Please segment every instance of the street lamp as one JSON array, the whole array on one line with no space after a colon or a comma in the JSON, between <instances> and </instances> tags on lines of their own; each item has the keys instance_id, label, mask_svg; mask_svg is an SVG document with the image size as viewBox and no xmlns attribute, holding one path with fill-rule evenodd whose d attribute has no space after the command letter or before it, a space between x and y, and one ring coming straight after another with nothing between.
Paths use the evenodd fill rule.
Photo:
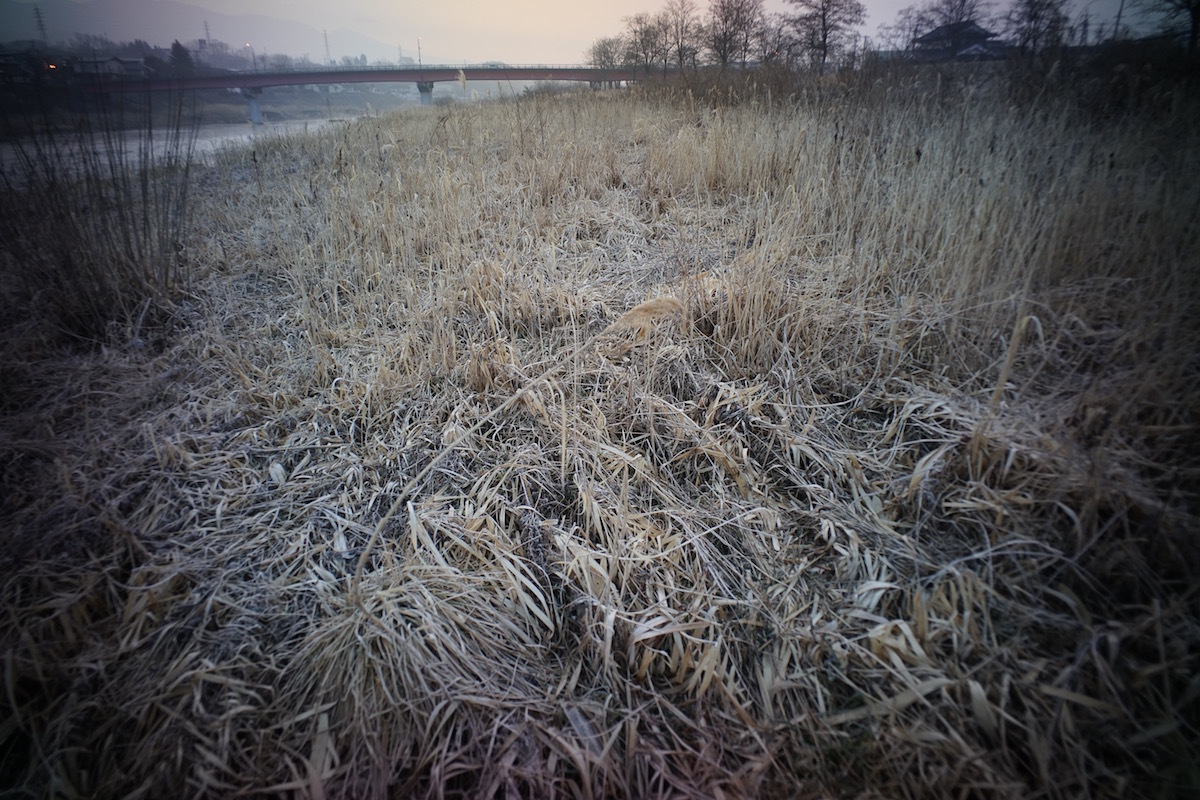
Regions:
<instances>
[{"instance_id":1,"label":"street lamp","mask_svg":"<svg viewBox=\"0 0 1200 800\"><path fill-rule=\"evenodd\" d=\"M245 46L250 50L253 69L257 73L258 69L257 64L256 54L254 49L249 42L246 42Z\"/></svg>"}]
</instances>

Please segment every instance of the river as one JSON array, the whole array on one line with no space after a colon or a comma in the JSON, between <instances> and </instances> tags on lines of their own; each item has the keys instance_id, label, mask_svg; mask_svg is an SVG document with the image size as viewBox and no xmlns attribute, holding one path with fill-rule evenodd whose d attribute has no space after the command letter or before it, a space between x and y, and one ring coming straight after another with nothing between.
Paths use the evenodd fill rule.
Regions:
<instances>
[{"instance_id":1,"label":"river","mask_svg":"<svg viewBox=\"0 0 1200 800\"><path fill-rule=\"evenodd\" d=\"M224 146L239 143L248 143L260 138L299 132L315 131L344 121L327 119L300 119L254 125L248 123L203 124L197 127L193 159L205 161ZM65 167L64 172L74 173L85 159L79 156L81 146L100 158L102 163L108 163L108 152L124 150L124 162L132 165L141 164L140 150L144 140L144 131L131 130L110 134L101 131L83 140L68 134L58 144L57 153L65 158L54 170ZM25 139L16 141L0 141L0 187L8 183L14 186L28 185L26 160L32 160L40 174L54 157L50 155L50 142ZM151 144L156 159L170 153L170 130L153 130Z\"/></svg>"}]
</instances>

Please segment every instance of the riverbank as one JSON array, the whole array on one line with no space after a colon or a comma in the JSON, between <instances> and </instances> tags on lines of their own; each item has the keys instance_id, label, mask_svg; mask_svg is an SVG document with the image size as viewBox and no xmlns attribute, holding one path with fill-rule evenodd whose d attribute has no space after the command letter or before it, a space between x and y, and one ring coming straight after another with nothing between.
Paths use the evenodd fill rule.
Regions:
<instances>
[{"instance_id":1,"label":"riverbank","mask_svg":"<svg viewBox=\"0 0 1200 800\"><path fill-rule=\"evenodd\" d=\"M924 72L860 83L834 78L790 86L586 93L384 115L222 150L193 170L193 220L181 253L191 281L160 324L115 323L101 346L75 347L31 316L39 297L9 295L5 320L0 640L5 672L0 785L39 794L128 795L494 796L997 797L1184 794L1197 788L1200 644L1195 541L1200 442L1196 109L1189 100L1097 116L1064 85L1016 96L996 81L940 80Z\"/></svg>"},{"instance_id":2,"label":"riverbank","mask_svg":"<svg viewBox=\"0 0 1200 800\"><path fill-rule=\"evenodd\" d=\"M144 128L149 123L156 131L172 126L181 109L185 123L198 126L235 124L250 121L248 100L239 94L223 90L201 90L178 93L169 92L103 96L86 95L78 87L10 88L0 91L0 116L5 121L0 134L6 138L28 135L30 131L73 130L83 121L99 126L120 129ZM396 85L362 86L315 91L305 87L279 87L266 90L257 98L265 124L279 124L301 120L326 119L349 119L400 110L419 105L416 90Z\"/></svg>"}]
</instances>

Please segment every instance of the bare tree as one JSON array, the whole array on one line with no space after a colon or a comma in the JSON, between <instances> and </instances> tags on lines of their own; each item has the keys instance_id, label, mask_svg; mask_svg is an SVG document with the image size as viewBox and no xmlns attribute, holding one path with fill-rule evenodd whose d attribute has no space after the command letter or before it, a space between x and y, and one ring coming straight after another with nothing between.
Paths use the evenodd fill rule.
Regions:
<instances>
[{"instance_id":1,"label":"bare tree","mask_svg":"<svg viewBox=\"0 0 1200 800\"><path fill-rule=\"evenodd\" d=\"M1033 54L1062 45L1068 30L1068 18L1065 10L1066 0L1014 0L1005 19L1006 32L1022 53Z\"/></svg>"},{"instance_id":2,"label":"bare tree","mask_svg":"<svg viewBox=\"0 0 1200 800\"><path fill-rule=\"evenodd\" d=\"M643 69L648 74L653 67L665 60L666 55L664 23L660 15L653 16L644 12L625 18L626 30L625 44L626 48L626 62Z\"/></svg>"},{"instance_id":3,"label":"bare tree","mask_svg":"<svg viewBox=\"0 0 1200 800\"><path fill-rule=\"evenodd\" d=\"M664 76L670 67L673 53L670 17L665 9L656 14L653 19L655 32L658 42L658 60L661 65Z\"/></svg>"},{"instance_id":4,"label":"bare tree","mask_svg":"<svg viewBox=\"0 0 1200 800\"><path fill-rule=\"evenodd\" d=\"M663 13L670 57L680 70L690 65L695 68L699 48L702 29L693 0L669 0Z\"/></svg>"},{"instance_id":5,"label":"bare tree","mask_svg":"<svg viewBox=\"0 0 1200 800\"><path fill-rule=\"evenodd\" d=\"M1181 24L1186 27L1187 35L1187 53L1194 56L1197 52L1198 38L1200 38L1200 0L1134 0L1133 4L1139 7L1145 13L1159 17L1167 26L1172 27Z\"/></svg>"},{"instance_id":6,"label":"bare tree","mask_svg":"<svg viewBox=\"0 0 1200 800\"><path fill-rule=\"evenodd\" d=\"M754 34L763 13L764 0L710 0L704 40L705 47L723 68L731 63L740 63L744 66L751 50Z\"/></svg>"},{"instance_id":7,"label":"bare tree","mask_svg":"<svg viewBox=\"0 0 1200 800\"><path fill-rule=\"evenodd\" d=\"M985 20L992 7L992 3L987 0L932 0L925 5L925 9L937 26L973 22L981 22Z\"/></svg>"},{"instance_id":8,"label":"bare tree","mask_svg":"<svg viewBox=\"0 0 1200 800\"><path fill-rule=\"evenodd\" d=\"M881 24L877 30L877 42L881 50L908 51L912 49L914 40L920 35L934 27L927 20L924 12L916 6L909 6L900 10L894 22Z\"/></svg>"},{"instance_id":9,"label":"bare tree","mask_svg":"<svg viewBox=\"0 0 1200 800\"><path fill-rule=\"evenodd\" d=\"M71 52L78 54L90 54L97 55L115 52L117 45L105 35L74 33L69 41L68 48Z\"/></svg>"},{"instance_id":10,"label":"bare tree","mask_svg":"<svg viewBox=\"0 0 1200 800\"><path fill-rule=\"evenodd\" d=\"M711 0L706 21L704 25L704 46L717 64L724 68L735 58L737 35L736 22L733 10L734 0Z\"/></svg>"},{"instance_id":11,"label":"bare tree","mask_svg":"<svg viewBox=\"0 0 1200 800\"><path fill-rule=\"evenodd\" d=\"M612 69L621 66L625 45L621 38L613 36L595 40L587 52L586 57L588 63L597 68Z\"/></svg>"},{"instance_id":12,"label":"bare tree","mask_svg":"<svg viewBox=\"0 0 1200 800\"><path fill-rule=\"evenodd\" d=\"M799 43L795 36L791 20L783 14L761 14L754 36L754 57L761 63L784 63L790 66Z\"/></svg>"},{"instance_id":13,"label":"bare tree","mask_svg":"<svg viewBox=\"0 0 1200 800\"><path fill-rule=\"evenodd\" d=\"M791 4L801 9L793 23L801 35L801 41L808 50L815 65L823 72L829 60L836 55L837 50L852 33L854 28L864 22L866 11L864 4L858 0L787 0Z\"/></svg>"}]
</instances>

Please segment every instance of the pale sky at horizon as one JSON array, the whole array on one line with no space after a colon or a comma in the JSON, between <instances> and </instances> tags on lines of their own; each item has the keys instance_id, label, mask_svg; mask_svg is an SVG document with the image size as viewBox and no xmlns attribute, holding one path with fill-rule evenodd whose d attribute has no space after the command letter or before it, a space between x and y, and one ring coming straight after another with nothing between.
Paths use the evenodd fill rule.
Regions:
<instances>
[{"instance_id":1,"label":"pale sky at horizon","mask_svg":"<svg viewBox=\"0 0 1200 800\"><path fill-rule=\"evenodd\" d=\"M578 63L594 39L621 33L624 18L640 12L657 12L666 6L666 0L609 0L583 3L558 0L309 0L192 0L182 4L173 0L42 0L40 4L49 30L106 34L117 40L144 38L154 44L167 45L153 31L141 32L139 26L148 27L147 6L162 15L195 16L182 6L199 7L234 20L212 31L213 37L233 44L243 36L222 32L221 27L237 27L245 15L261 15L296 21L318 31L328 30L333 41L337 32L352 32L387 45L389 53L368 53L372 60L400 52L415 57L419 35L423 53L452 62L498 60L510 63ZM285 35L281 30L276 40L267 42L271 33L261 34L262 48L319 58L322 47L311 36ZM893 21L898 10L917 0L865 0L869 17L861 32L874 37L880 24ZM84 4L95 3L94 9L111 6L116 10L105 17L106 30L72 31L72 16L83 26ZM1119 0L1074 0L1081 8L1086 4L1095 22L1111 23ZM792 12L795 8L783 0L766 0L769 12ZM31 18L33 0L2 0L9 11L23 6ZM198 33L173 35L184 40L200 38ZM709 0L694 0L702 14ZM51 41L69 38L61 33Z\"/></svg>"}]
</instances>

